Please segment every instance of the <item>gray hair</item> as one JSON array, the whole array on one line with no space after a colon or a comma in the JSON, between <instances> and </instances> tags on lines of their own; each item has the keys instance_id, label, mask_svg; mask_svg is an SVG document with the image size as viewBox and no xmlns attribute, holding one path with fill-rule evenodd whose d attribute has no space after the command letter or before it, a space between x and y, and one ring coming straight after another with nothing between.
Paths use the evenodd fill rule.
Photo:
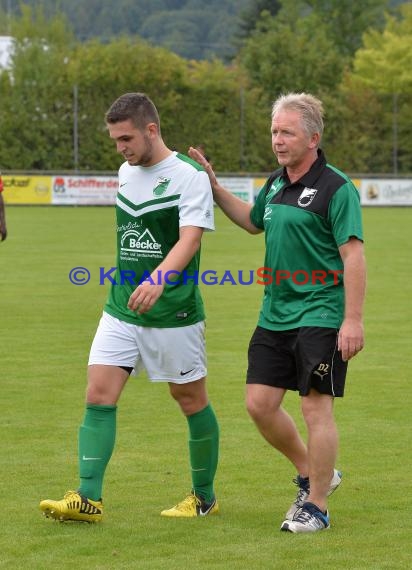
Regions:
<instances>
[{"instance_id":1,"label":"gray hair","mask_svg":"<svg viewBox=\"0 0 412 570\"><path fill-rule=\"evenodd\" d=\"M320 137L322 137L324 127L323 118L324 114L323 105L321 101L313 95L304 92L302 93L289 93L278 97L273 104L271 117L273 118L279 112L285 110L291 110L299 112L302 119L303 127L309 136L319 132Z\"/></svg>"}]
</instances>

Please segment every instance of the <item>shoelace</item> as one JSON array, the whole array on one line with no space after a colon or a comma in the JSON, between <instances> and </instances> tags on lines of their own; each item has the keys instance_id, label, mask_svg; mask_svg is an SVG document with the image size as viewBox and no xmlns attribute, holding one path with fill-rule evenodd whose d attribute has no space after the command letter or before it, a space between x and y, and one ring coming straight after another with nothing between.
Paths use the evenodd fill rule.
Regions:
<instances>
[{"instance_id":1,"label":"shoelace","mask_svg":"<svg viewBox=\"0 0 412 570\"><path fill-rule=\"evenodd\" d=\"M64 499L68 500L72 499L71 500L80 498L80 496L78 492L71 490L70 490L66 492L64 496Z\"/></svg>"},{"instance_id":2,"label":"shoelace","mask_svg":"<svg viewBox=\"0 0 412 570\"><path fill-rule=\"evenodd\" d=\"M301 506L306 499L309 493L309 486L308 484L306 488L301 486L298 478L294 478L296 479L293 479L293 483L299 488L295 502L296 505Z\"/></svg>"},{"instance_id":3,"label":"shoelace","mask_svg":"<svg viewBox=\"0 0 412 570\"><path fill-rule=\"evenodd\" d=\"M303 503L306 498L308 494L306 490L300 487L296 498L295 503L300 505L303 504Z\"/></svg>"},{"instance_id":4,"label":"shoelace","mask_svg":"<svg viewBox=\"0 0 412 570\"><path fill-rule=\"evenodd\" d=\"M176 506L177 509L184 511L191 511L193 507L193 505L194 501L196 506L201 506L201 501L195 495L191 494L190 494L182 501L177 505Z\"/></svg>"},{"instance_id":5,"label":"shoelace","mask_svg":"<svg viewBox=\"0 0 412 570\"><path fill-rule=\"evenodd\" d=\"M65 508L66 506L72 509L80 509L80 512L83 512L87 514L97 514L101 512L98 508L90 503L88 499L82 497L78 491L69 490L65 493L63 501Z\"/></svg>"},{"instance_id":6,"label":"shoelace","mask_svg":"<svg viewBox=\"0 0 412 570\"><path fill-rule=\"evenodd\" d=\"M65 494L62 502L70 508L72 509L75 508L80 509L82 503L82 499L78 492L72 490L68 490Z\"/></svg>"}]
</instances>

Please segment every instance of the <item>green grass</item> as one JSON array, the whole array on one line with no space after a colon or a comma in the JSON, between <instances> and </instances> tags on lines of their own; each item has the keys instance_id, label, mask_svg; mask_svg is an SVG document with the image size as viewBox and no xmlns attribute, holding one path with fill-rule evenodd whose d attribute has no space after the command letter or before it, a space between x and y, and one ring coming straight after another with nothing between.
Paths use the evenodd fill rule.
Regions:
<instances>
[{"instance_id":1,"label":"green grass","mask_svg":"<svg viewBox=\"0 0 412 570\"><path fill-rule=\"evenodd\" d=\"M77 486L77 430L82 418L87 355L108 289L98 283L99 267L111 268L114 260L114 215L112 208L7 207L9 238L0 245L0 373L1 407L0 568L35 570L85 568L89 570L212 568L220 569L410 569L411 498L410 423L412 302L410 286L412 209L365 209L364 216L369 277L365 319L367 348L350 364L345 398L336 402L336 414L341 438L339 462L345 481L330 502L332 529L310 537L279 532L279 526L294 495L292 466L264 442L248 417L243 402L247 344L256 323L262 292L262 286L202 286L206 306L210 396L219 418L221 429L221 459L216 482L221 514L206 519L174 520L160 518L159 511L181 499L190 488L186 440L187 425L164 385L152 385L143 376L130 380L119 404L117 445L106 475L105 492L106 520L100 525L62 524L42 518L37 505L42 498L59 498L68 488ZM248 236L216 212L217 231L204 237L201 269L232 270L258 268L263 262L263 238ZM91 283L77 287L68 282L69 269L81 265L91 269ZM303 429L297 396L289 394L285 403Z\"/></svg>"}]
</instances>

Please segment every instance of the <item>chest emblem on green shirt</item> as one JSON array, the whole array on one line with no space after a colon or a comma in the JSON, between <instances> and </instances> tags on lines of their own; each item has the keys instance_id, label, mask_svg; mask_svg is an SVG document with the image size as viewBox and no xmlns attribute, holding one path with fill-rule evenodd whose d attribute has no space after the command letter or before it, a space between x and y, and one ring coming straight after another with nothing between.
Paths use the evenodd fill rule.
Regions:
<instances>
[{"instance_id":1,"label":"chest emblem on green shirt","mask_svg":"<svg viewBox=\"0 0 412 570\"><path fill-rule=\"evenodd\" d=\"M298 204L299 206L304 208L310 205L314 199L316 194L318 190L313 188L309 188L305 187L298 199Z\"/></svg>"},{"instance_id":2,"label":"chest emblem on green shirt","mask_svg":"<svg viewBox=\"0 0 412 570\"><path fill-rule=\"evenodd\" d=\"M266 206L264 213L263 220L270 220L271 218L272 208L270 206Z\"/></svg>"},{"instance_id":3,"label":"chest emblem on green shirt","mask_svg":"<svg viewBox=\"0 0 412 570\"><path fill-rule=\"evenodd\" d=\"M156 184L154 188L153 189L153 195L158 197L163 195L165 192L168 186L171 181L171 179L166 178L162 177L159 177L156 182Z\"/></svg>"}]
</instances>

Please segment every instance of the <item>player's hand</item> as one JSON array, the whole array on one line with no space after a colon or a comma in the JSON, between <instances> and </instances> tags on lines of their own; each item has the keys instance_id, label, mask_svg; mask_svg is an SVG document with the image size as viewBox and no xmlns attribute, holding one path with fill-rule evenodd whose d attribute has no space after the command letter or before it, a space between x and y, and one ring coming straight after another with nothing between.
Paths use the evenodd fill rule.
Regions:
<instances>
[{"instance_id":1,"label":"player's hand","mask_svg":"<svg viewBox=\"0 0 412 570\"><path fill-rule=\"evenodd\" d=\"M338 350L341 351L343 361L348 361L364 348L364 334L362 322L357 320L345 319L343 322L338 335Z\"/></svg>"},{"instance_id":2,"label":"player's hand","mask_svg":"<svg viewBox=\"0 0 412 570\"><path fill-rule=\"evenodd\" d=\"M140 284L131 295L128 302L128 308L133 311L136 311L140 314L146 313L151 309L163 292L164 284L155 284L148 280Z\"/></svg>"},{"instance_id":3,"label":"player's hand","mask_svg":"<svg viewBox=\"0 0 412 570\"><path fill-rule=\"evenodd\" d=\"M200 164L205 170L209 177L210 183L213 190L214 186L218 184L217 179L211 165L206 159L203 154L193 147L189 147L188 154L191 158Z\"/></svg>"}]
</instances>

